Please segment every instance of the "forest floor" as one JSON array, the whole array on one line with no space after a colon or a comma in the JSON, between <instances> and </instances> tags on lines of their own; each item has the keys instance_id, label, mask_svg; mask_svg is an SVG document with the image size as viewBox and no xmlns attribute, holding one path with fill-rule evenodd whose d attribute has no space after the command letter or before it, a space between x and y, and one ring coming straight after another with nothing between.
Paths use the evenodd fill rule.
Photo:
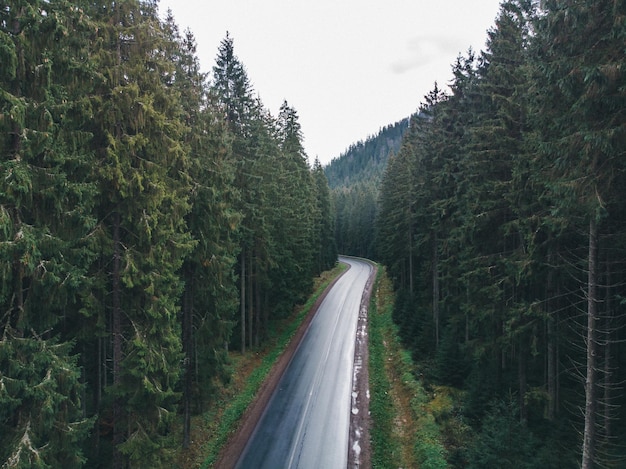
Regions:
<instances>
[{"instance_id":1,"label":"forest floor","mask_svg":"<svg viewBox=\"0 0 626 469\"><path fill-rule=\"evenodd\" d=\"M408 387L404 385L403 378L400 371L403 368L401 363L400 352L395 337L388 333L384 341L384 346L387 353L386 371L391 384L390 391L391 398L395 412L393 431L393 438L399 443L400 449L399 459L401 463L400 467L419 467L416 460L414 452L414 440L417 432L417 428L411 404L414 397Z\"/></svg>"},{"instance_id":2,"label":"forest floor","mask_svg":"<svg viewBox=\"0 0 626 469\"><path fill-rule=\"evenodd\" d=\"M461 400L461 393L453 388L425 383L422 371L428 364L424 362L416 363L410 353L403 345L398 333L398 327L392 320L395 298L390 280L384 275L380 275L375 298L376 303L370 316L370 333L374 338L372 353L372 394L375 431L372 440L374 445L372 456L377 466L394 467L448 467L447 457L469 438L468 427L456 418Z\"/></svg>"},{"instance_id":3,"label":"forest floor","mask_svg":"<svg viewBox=\"0 0 626 469\"><path fill-rule=\"evenodd\" d=\"M371 408L373 423L372 436L372 455L374 465L382 467L418 467L414 449L417 429L412 401L415 397L407 383L406 364L403 360L403 349L392 320L392 313L395 301L395 296L391 283L384 270L378 276L375 288L375 295L369 313L370 354Z\"/></svg>"}]
</instances>

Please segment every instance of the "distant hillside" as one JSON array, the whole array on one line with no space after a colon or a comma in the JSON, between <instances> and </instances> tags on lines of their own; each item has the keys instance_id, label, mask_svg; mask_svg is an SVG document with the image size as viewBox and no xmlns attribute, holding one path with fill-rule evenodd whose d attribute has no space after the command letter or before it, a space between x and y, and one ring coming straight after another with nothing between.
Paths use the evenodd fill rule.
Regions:
<instances>
[{"instance_id":1,"label":"distant hillside","mask_svg":"<svg viewBox=\"0 0 626 469\"><path fill-rule=\"evenodd\" d=\"M336 216L335 225L335 237L339 253L374 258L374 221L376 216L379 187L390 155L398 152L404 135L408 128L409 117L380 130L377 135L352 145L340 156L334 159L324 168L328 180Z\"/></svg>"},{"instance_id":2,"label":"distant hillside","mask_svg":"<svg viewBox=\"0 0 626 469\"><path fill-rule=\"evenodd\" d=\"M351 145L344 153L330 162L324 169L331 189L351 186L363 181L374 182L378 183L382 177L390 152L396 153L400 147L403 136L408 127L409 118L405 118L397 123L384 127L377 135Z\"/></svg>"}]
</instances>

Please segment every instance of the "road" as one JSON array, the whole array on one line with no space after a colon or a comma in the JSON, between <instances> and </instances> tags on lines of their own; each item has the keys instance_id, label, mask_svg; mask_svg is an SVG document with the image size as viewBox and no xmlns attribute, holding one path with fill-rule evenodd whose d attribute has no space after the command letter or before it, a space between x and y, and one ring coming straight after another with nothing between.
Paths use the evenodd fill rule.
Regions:
<instances>
[{"instance_id":1,"label":"road","mask_svg":"<svg viewBox=\"0 0 626 469\"><path fill-rule=\"evenodd\" d=\"M349 264L350 268L337 282L321 304L291 362L288 366L239 460L236 467L240 469L283 468L347 468L348 440L351 406L351 394L357 321L362 294L372 269L371 265L363 261L347 258L339 259Z\"/></svg>"}]
</instances>

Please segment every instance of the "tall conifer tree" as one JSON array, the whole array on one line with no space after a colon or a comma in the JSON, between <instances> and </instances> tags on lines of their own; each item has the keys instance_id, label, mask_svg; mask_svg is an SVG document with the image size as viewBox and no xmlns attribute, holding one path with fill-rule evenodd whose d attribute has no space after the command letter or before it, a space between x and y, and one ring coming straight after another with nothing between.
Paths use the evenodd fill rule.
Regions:
<instances>
[{"instance_id":1,"label":"tall conifer tree","mask_svg":"<svg viewBox=\"0 0 626 469\"><path fill-rule=\"evenodd\" d=\"M93 54L97 69L102 71L94 93L94 146L99 162L95 171L100 184L99 220L102 257L100 274L105 315L97 320L111 341L112 385L106 388L113 404L104 408L101 416L112 415L113 437L113 467L125 467L128 462L155 465L163 463L165 438L178 398L175 389L180 374L181 342L177 316L182 286L179 269L192 244L184 221L189 209L188 161L181 143L184 130L179 102L167 86L174 69L163 52L174 48L157 15L155 3L125 0L102 5L91 12L99 23L97 47Z\"/></svg>"},{"instance_id":2,"label":"tall conifer tree","mask_svg":"<svg viewBox=\"0 0 626 469\"><path fill-rule=\"evenodd\" d=\"M329 269L337 262L337 248L334 233L334 226L335 220L333 214L333 209L331 196L327 178L319 159L316 158L313 167L313 176L316 190L317 208L319 215L317 226L317 233L314 239L317 243L315 273L319 274L324 271Z\"/></svg>"},{"instance_id":3,"label":"tall conifer tree","mask_svg":"<svg viewBox=\"0 0 626 469\"><path fill-rule=\"evenodd\" d=\"M220 116L214 98L209 95L205 74L201 73L196 51L196 41L191 31L185 31L181 37L170 11L165 22L173 44L171 60L175 67L170 86L180 94L183 122L186 127L183 140L189 161L188 173L191 185L190 200L191 210L187 216L187 224L196 246L187 256L182 270L185 283L181 315L184 368L182 406L184 423L183 446L187 447L191 440L191 408L202 409L201 403L210 398L216 379L226 380L228 374L225 367L227 349L225 345L229 342L237 303L237 293L234 275L236 247L234 236L239 216L233 211L237 193L233 185L233 171L230 146L225 119Z\"/></svg>"},{"instance_id":4,"label":"tall conifer tree","mask_svg":"<svg viewBox=\"0 0 626 469\"><path fill-rule=\"evenodd\" d=\"M260 200L255 198L255 191L257 180L254 175L255 156L252 151L250 137L254 120L253 115L256 108L251 86L245 68L234 52L234 41L228 32L219 47L212 75L211 89L226 120L232 136L232 156L235 169L235 184L239 189L241 195L236 209L242 216L240 228L240 252L238 262L239 266L240 322L239 334L242 352L246 347L246 318L249 308L253 308L246 301L252 291L248 281L252 274L245 271L253 250L255 230L260 228L253 223L258 213L257 204Z\"/></svg>"},{"instance_id":5,"label":"tall conifer tree","mask_svg":"<svg viewBox=\"0 0 626 469\"><path fill-rule=\"evenodd\" d=\"M280 200L280 211L273 227L277 254L273 282L276 287L280 283L284 283L284 288L276 289L274 293L275 298L280 298L290 306L307 294L310 288L313 274L313 261L314 221L317 219L312 177L304 150L302 133L296 110L285 101L281 106L277 122L278 140L280 152L277 162L280 171L277 183Z\"/></svg>"},{"instance_id":6,"label":"tall conifer tree","mask_svg":"<svg viewBox=\"0 0 626 469\"><path fill-rule=\"evenodd\" d=\"M90 242L94 188L88 179L94 156L86 147L90 137L80 128L89 115L82 107L83 83L91 79L88 65L83 63L91 26L80 7L63 1L9 1L0 10L0 172L3 176L0 181L0 331L0 463L4 467L79 467L84 461L82 446L93 422L83 417L81 400L84 388L72 341L66 337L67 322L83 305L82 300L89 287L86 274L93 259Z\"/></svg>"},{"instance_id":7,"label":"tall conifer tree","mask_svg":"<svg viewBox=\"0 0 626 469\"><path fill-rule=\"evenodd\" d=\"M579 229L587 231L586 277L580 276L580 282L586 290L585 359L585 403L581 466L585 469L593 467L600 461L600 413L599 400L601 357L611 341L602 339L601 333L610 337L611 332L603 329L600 307L600 264L598 254L604 238L611 234L617 247L615 227L620 226L622 190L623 186L625 126L626 91L626 77L623 47L626 28L626 5L622 2L605 1L559 2L549 1L544 4L538 38L541 57L542 81L545 87L541 110L546 125L542 127L543 153L550 163L548 167L555 182L551 186L557 195L554 200L559 211L578 224Z\"/></svg>"}]
</instances>

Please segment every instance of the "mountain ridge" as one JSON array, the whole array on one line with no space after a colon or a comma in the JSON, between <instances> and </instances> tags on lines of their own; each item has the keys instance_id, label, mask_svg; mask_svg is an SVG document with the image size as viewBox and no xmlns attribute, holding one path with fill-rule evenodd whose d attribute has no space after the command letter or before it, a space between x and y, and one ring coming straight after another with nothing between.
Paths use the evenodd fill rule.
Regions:
<instances>
[{"instance_id":1,"label":"mountain ridge","mask_svg":"<svg viewBox=\"0 0 626 469\"><path fill-rule=\"evenodd\" d=\"M403 136L408 128L410 117L405 118L381 128L377 134L352 144L339 156L335 158L324 168L331 190L342 187L346 188L360 182L366 181L375 182L377 186L383 174L390 154L395 153L399 150Z\"/></svg>"}]
</instances>

